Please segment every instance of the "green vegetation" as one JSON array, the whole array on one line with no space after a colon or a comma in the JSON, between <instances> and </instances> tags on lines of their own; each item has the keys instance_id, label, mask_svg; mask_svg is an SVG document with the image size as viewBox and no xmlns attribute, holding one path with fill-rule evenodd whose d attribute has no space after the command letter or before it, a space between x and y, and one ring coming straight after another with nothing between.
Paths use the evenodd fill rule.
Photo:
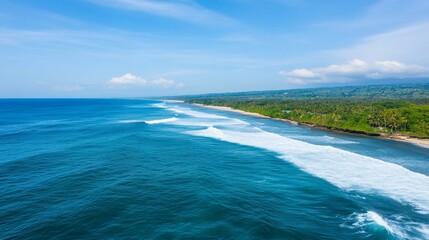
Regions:
<instances>
[{"instance_id":1,"label":"green vegetation","mask_svg":"<svg viewBox=\"0 0 429 240\"><path fill-rule=\"evenodd\" d=\"M291 120L301 123L325 127L340 130L374 135L398 133L409 136L423 138L429 138L429 84L423 85L348 87L334 88L256 92L202 95L182 97L186 102L229 107L272 117Z\"/></svg>"}]
</instances>

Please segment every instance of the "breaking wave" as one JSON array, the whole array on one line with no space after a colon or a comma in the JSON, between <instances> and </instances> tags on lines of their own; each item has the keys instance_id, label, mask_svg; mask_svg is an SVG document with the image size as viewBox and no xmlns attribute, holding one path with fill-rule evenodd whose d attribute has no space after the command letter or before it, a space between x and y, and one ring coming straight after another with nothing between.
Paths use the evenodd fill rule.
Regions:
<instances>
[{"instance_id":1,"label":"breaking wave","mask_svg":"<svg viewBox=\"0 0 429 240\"><path fill-rule=\"evenodd\" d=\"M186 125L205 126L205 129L185 132L191 135L212 138L228 142L264 149L278 153L280 158L292 163L308 173L323 179L344 190L351 191L358 191L369 194L377 194L391 198L404 204L411 205L418 211L425 214L429 213L429 177L425 175L411 171L399 165L374 158L365 156L330 146L316 145L286 137L281 135L265 131L240 120L214 114L204 113L181 107L168 108L168 110L192 116L199 119L179 119L170 123L180 125ZM216 127L220 120L235 124L233 129L221 129Z\"/></svg>"}]
</instances>

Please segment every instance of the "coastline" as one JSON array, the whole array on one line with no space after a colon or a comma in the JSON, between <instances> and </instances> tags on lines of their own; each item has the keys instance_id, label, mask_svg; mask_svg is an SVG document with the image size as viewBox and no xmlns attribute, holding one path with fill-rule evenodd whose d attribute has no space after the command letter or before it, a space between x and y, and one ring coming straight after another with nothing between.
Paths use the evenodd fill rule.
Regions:
<instances>
[{"instance_id":1,"label":"coastline","mask_svg":"<svg viewBox=\"0 0 429 240\"><path fill-rule=\"evenodd\" d=\"M286 119L275 118L256 113L248 112L241 110L235 109L230 107L209 105L194 103L189 103L189 104L201 107L209 108L219 110L233 112L238 113L244 115L257 117L271 119L290 123L295 125L299 125L326 130L334 131L339 132L343 132L368 136L397 141L405 142L414 144L425 148L429 148L429 139L425 139L415 138L399 134L390 134L392 135L384 134L371 134L363 132L333 128L322 126L314 124L304 123Z\"/></svg>"}]
</instances>

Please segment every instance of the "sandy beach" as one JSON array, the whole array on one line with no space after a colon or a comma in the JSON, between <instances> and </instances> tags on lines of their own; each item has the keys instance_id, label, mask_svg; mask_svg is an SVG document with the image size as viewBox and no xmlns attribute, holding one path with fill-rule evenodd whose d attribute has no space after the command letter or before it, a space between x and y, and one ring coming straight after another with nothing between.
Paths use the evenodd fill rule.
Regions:
<instances>
[{"instance_id":1,"label":"sandy beach","mask_svg":"<svg viewBox=\"0 0 429 240\"><path fill-rule=\"evenodd\" d=\"M230 107L220 106L206 105L202 104L192 103L192 105L219 110L234 112L250 116L265 118L287 122L297 125L302 125L316 128L320 128L328 130L335 131L346 132L339 130L335 129L335 130L320 126L310 125L312 124L301 123L294 121L286 119L274 118L263 115L257 113L247 112L242 110L234 109ZM373 136L376 137L392 140L406 142L418 145L422 147L429 148L429 139L423 139L415 138L399 134L381 134L378 136ZM367 134L359 134L362 135L369 135ZM360 133L356 133L354 134L358 134Z\"/></svg>"}]
</instances>

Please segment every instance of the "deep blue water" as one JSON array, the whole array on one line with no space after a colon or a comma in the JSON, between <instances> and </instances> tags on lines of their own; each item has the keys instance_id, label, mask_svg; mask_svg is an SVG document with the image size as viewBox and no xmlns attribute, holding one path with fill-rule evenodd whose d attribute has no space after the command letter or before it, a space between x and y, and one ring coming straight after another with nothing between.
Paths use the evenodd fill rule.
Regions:
<instances>
[{"instance_id":1,"label":"deep blue water","mask_svg":"<svg viewBox=\"0 0 429 240\"><path fill-rule=\"evenodd\" d=\"M187 105L182 103L129 99L2 99L0 103L0 239L129 239L199 239L203 238L240 239L429 239L429 149L407 143L335 133L296 126L287 123Z\"/></svg>"}]
</instances>

